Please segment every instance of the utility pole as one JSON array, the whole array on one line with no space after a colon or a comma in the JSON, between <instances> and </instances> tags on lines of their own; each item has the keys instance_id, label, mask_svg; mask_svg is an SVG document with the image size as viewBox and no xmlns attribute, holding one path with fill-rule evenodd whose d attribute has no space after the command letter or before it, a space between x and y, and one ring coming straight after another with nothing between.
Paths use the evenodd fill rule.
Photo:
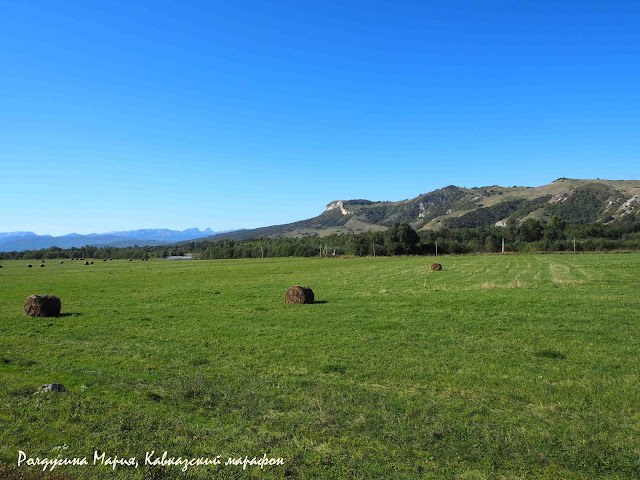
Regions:
<instances>
[{"instance_id":1,"label":"utility pole","mask_svg":"<svg viewBox=\"0 0 640 480\"><path fill-rule=\"evenodd\" d=\"M261 258L265 258L264 257L263 247L262 246L260 247L261 251Z\"/></svg>"},{"instance_id":2,"label":"utility pole","mask_svg":"<svg viewBox=\"0 0 640 480\"><path fill-rule=\"evenodd\" d=\"M373 255L374 257L376 256L375 249L375 242L372 242Z\"/></svg>"},{"instance_id":3,"label":"utility pole","mask_svg":"<svg viewBox=\"0 0 640 480\"><path fill-rule=\"evenodd\" d=\"M504 254L505 252L505 245L504 236L502 239L502 252L500 253Z\"/></svg>"},{"instance_id":4,"label":"utility pole","mask_svg":"<svg viewBox=\"0 0 640 480\"><path fill-rule=\"evenodd\" d=\"M576 251L576 240L574 236L573 241L573 250L575 254Z\"/></svg>"},{"instance_id":5,"label":"utility pole","mask_svg":"<svg viewBox=\"0 0 640 480\"><path fill-rule=\"evenodd\" d=\"M438 248L437 241L436 239L435 246L435 255L437 258L438 254Z\"/></svg>"}]
</instances>

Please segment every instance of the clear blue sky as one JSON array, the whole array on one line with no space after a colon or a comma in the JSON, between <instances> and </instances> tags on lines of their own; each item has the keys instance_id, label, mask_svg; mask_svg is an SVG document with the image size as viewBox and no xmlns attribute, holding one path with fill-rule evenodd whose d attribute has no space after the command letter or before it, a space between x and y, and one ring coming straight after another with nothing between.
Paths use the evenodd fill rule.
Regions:
<instances>
[{"instance_id":1,"label":"clear blue sky","mask_svg":"<svg viewBox=\"0 0 640 480\"><path fill-rule=\"evenodd\" d=\"M28 230L41 234L87 233L151 227L232 229L284 223L314 216L335 199L401 200L451 184L462 186L546 184L558 177L638 179L640 168L640 1L410 1L361 2L303 1L58 2L0 1L0 231Z\"/></svg>"}]
</instances>

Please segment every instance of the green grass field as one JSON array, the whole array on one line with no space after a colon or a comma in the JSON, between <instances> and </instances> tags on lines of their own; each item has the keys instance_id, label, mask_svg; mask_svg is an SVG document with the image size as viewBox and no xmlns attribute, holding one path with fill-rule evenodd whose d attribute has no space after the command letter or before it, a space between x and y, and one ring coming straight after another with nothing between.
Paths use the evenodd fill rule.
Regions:
<instances>
[{"instance_id":1,"label":"green grass field","mask_svg":"<svg viewBox=\"0 0 640 480\"><path fill-rule=\"evenodd\" d=\"M27 268L24 261L3 261L0 276L0 469L9 479L31 471L27 466L15 467L20 449L30 457L87 457L92 464L94 449L121 457L136 457L140 467L58 466L53 472L68 478L203 479L247 478L474 479L640 479L640 254L439 256L444 271L430 272L431 257L175 261L99 261L88 267L77 261L47 261L46 268ZM147 450L179 457L282 457L284 466L233 466L152 467L143 465ZM58 294L64 317L28 319L22 309L27 296L34 293ZM316 305L284 305L284 292L294 283L313 287ZM45 383L64 383L67 393L33 393Z\"/></svg>"}]
</instances>

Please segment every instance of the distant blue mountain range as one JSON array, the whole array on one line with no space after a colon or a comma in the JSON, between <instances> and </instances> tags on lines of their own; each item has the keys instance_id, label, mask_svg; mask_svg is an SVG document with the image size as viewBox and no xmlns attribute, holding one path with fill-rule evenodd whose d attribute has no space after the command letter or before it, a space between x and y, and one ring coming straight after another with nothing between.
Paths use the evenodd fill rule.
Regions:
<instances>
[{"instance_id":1,"label":"distant blue mountain range","mask_svg":"<svg viewBox=\"0 0 640 480\"><path fill-rule=\"evenodd\" d=\"M181 231L177 231L166 229L143 229L128 231L109 232L102 234L92 234L84 235L72 233L64 236L38 235L32 232L8 232L0 233L0 251L6 252L44 249L54 246L62 248L80 247L88 245L122 247L138 245L139 246L148 246L168 244L210 236L220 232L213 232L209 227L202 231L197 228L192 228Z\"/></svg>"}]
</instances>

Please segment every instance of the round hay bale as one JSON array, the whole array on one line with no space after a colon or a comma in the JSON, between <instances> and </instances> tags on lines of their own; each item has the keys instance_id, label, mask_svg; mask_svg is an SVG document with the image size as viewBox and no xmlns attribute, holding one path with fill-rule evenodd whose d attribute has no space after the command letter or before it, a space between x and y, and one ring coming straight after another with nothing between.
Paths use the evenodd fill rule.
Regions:
<instances>
[{"instance_id":1,"label":"round hay bale","mask_svg":"<svg viewBox=\"0 0 640 480\"><path fill-rule=\"evenodd\" d=\"M304 286L291 286L287 291L285 295L285 303L290 304L314 304L314 294L310 287Z\"/></svg>"},{"instance_id":2,"label":"round hay bale","mask_svg":"<svg viewBox=\"0 0 640 480\"><path fill-rule=\"evenodd\" d=\"M91 260L90 264L94 264L93 260L92 262Z\"/></svg>"},{"instance_id":3,"label":"round hay bale","mask_svg":"<svg viewBox=\"0 0 640 480\"><path fill-rule=\"evenodd\" d=\"M60 261L60 264L64 264L64 261Z\"/></svg>"},{"instance_id":4,"label":"round hay bale","mask_svg":"<svg viewBox=\"0 0 640 480\"><path fill-rule=\"evenodd\" d=\"M31 268L32 268L32 265L30 264L26 267Z\"/></svg>"},{"instance_id":5,"label":"round hay bale","mask_svg":"<svg viewBox=\"0 0 640 480\"><path fill-rule=\"evenodd\" d=\"M41 263L45 263L45 260L42 260Z\"/></svg>"},{"instance_id":6,"label":"round hay bale","mask_svg":"<svg viewBox=\"0 0 640 480\"><path fill-rule=\"evenodd\" d=\"M101 261L105 262L107 261L107 260L106 258Z\"/></svg>"},{"instance_id":7,"label":"round hay bale","mask_svg":"<svg viewBox=\"0 0 640 480\"><path fill-rule=\"evenodd\" d=\"M442 265L438 263L433 263L430 268L433 271L438 271L442 270Z\"/></svg>"},{"instance_id":8,"label":"round hay bale","mask_svg":"<svg viewBox=\"0 0 640 480\"><path fill-rule=\"evenodd\" d=\"M2 265L0 265L0 268L2 268Z\"/></svg>"},{"instance_id":9,"label":"round hay bale","mask_svg":"<svg viewBox=\"0 0 640 480\"><path fill-rule=\"evenodd\" d=\"M43 264L41 264L40 267L45 267L45 265Z\"/></svg>"},{"instance_id":10,"label":"round hay bale","mask_svg":"<svg viewBox=\"0 0 640 480\"><path fill-rule=\"evenodd\" d=\"M84 265L89 265L89 263L90 262L86 261L85 260Z\"/></svg>"},{"instance_id":11,"label":"round hay bale","mask_svg":"<svg viewBox=\"0 0 640 480\"><path fill-rule=\"evenodd\" d=\"M60 315L61 306L61 302L59 297L52 295L31 295L26 300L24 306L25 315L31 317L52 317Z\"/></svg>"}]
</instances>

